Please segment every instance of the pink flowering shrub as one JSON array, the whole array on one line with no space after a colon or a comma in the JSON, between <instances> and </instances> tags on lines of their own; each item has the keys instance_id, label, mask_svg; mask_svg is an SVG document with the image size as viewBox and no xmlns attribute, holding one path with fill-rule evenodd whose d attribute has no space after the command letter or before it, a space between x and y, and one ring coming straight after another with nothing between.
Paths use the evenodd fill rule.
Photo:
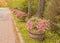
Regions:
<instances>
[{"instance_id":1,"label":"pink flowering shrub","mask_svg":"<svg viewBox=\"0 0 60 43\"><path fill-rule=\"evenodd\" d=\"M16 15L21 21L24 21L27 15L26 14L26 13L18 9L13 9L13 11Z\"/></svg>"},{"instance_id":2,"label":"pink flowering shrub","mask_svg":"<svg viewBox=\"0 0 60 43\"><path fill-rule=\"evenodd\" d=\"M16 15L18 17L22 17L26 16L26 13L18 9L14 9L13 11Z\"/></svg>"},{"instance_id":3,"label":"pink flowering shrub","mask_svg":"<svg viewBox=\"0 0 60 43\"><path fill-rule=\"evenodd\" d=\"M26 24L29 30L36 30L39 31L37 32L44 31L50 27L50 21L45 19L41 19L35 18L30 18L27 22L27 24Z\"/></svg>"}]
</instances>

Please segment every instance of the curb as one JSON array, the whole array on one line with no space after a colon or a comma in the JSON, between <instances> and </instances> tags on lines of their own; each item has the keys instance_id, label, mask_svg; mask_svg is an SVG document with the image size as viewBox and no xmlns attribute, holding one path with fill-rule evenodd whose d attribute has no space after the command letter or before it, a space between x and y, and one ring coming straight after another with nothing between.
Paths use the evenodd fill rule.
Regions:
<instances>
[{"instance_id":1,"label":"curb","mask_svg":"<svg viewBox=\"0 0 60 43\"><path fill-rule=\"evenodd\" d=\"M18 32L16 31L16 27L13 20L12 21L13 26L16 39L16 43L20 43L18 35Z\"/></svg>"},{"instance_id":2,"label":"curb","mask_svg":"<svg viewBox=\"0 0 60 43\"><path fill-rule=\"evenodd\" d=\"M16 25L14 18L12 16L12 21L14 26L14 30L16 34L16 43L25 43L22 37L20 32L19 31L17 27L17 23Z\"/></svg>"}]
</instances>

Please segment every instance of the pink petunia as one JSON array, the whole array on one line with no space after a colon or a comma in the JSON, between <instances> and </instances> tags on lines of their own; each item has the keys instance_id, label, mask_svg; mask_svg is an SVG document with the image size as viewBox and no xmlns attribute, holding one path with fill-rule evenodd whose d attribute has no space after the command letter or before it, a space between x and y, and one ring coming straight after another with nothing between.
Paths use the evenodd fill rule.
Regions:
<instances>
[{"instance_id":1,"label":"pink petunia","mask_svg":"<svg viewBox=\"0 0 60 43\"><path fill-rule=\"evenodd\" d=\"M42 27L41 23L40 25L39 23L37 26L38 29L41 29Z\"/></svg>"}]
</instances>

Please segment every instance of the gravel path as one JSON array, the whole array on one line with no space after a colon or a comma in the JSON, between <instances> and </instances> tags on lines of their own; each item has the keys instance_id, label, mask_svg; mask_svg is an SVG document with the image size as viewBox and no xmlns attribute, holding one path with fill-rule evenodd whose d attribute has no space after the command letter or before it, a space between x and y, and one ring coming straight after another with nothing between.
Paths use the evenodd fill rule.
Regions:
<instances>
[{"instance_id":1,"label":"gravel path","mask_svg":"<svg viewBox=\"0 0 60 43\"><path fill-rule=\"evenodd\" d=\"M16 40L15 34L14 31L12 24L11 18L11 14L9 8L0 8L0 43L17 43Z\"/></svg>"}]
</instances>

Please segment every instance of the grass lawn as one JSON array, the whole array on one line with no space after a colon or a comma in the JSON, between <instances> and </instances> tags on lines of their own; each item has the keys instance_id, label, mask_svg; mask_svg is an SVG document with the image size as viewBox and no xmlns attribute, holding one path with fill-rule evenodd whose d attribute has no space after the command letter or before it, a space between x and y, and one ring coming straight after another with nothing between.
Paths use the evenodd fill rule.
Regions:
<instances>
[{"instance_id":1,"label":"grass lawn","mask_svg":"<svg viewBox=\"0 0 60 43\"><path fill-rule=\"evenodd\" d=\"M46 35L45 40L41 41L34 40L29 37L28 34L26 26L26 22L20 22L15 15L13 15L16 22L18 28L25 42L26 43L60 43L60 34L51 32L50 31L46 31L46 34L45 37Z\"/></svg>"}]
</instances>

